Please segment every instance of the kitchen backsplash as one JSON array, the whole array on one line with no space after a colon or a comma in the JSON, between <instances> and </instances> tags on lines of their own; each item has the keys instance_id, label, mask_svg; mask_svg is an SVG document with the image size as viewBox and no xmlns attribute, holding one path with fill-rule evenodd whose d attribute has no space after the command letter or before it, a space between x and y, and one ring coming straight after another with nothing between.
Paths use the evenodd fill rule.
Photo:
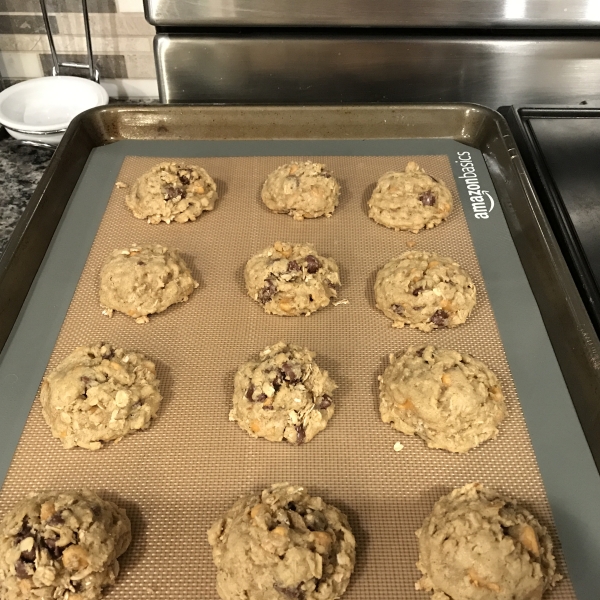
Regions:
<instances>
[{"instance_id":1,"label":"kitchen backsplash","mask_svg":"<svg viewBox=\"0 0 600 600\"><path fill-rule=\"evenodd\" d=\"M87 0L93 49L101 76L101 82L112 97L129 98L158 98L158 93L152 43L155 29L145 21L143 10L143 0ZM5 85L26 79L51 74L52 62L40 7L39 0L0 0L0 73L4 79ZM81 0L46 0L57 53L61 62L87 62Z\"/></svg>"}]
</instances>

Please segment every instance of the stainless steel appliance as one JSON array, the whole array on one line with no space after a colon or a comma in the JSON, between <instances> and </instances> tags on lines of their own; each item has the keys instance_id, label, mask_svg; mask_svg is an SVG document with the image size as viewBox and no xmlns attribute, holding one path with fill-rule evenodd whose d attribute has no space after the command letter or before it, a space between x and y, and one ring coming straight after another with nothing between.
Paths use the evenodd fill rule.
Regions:
<instances>
[{"instance_id":1,"label":"stainless steel appliance","mask_svg":"<svg viewBox=\"0 0 600 600\"><path fill-rule=\"evenodd\" d=\"M336 1L214 0L195 1L145 0L146 16L157 29L155 48L161 100L165 102L286 103L419 102L478 102L494 108L508 104L600 104L600 40L596 32L600 22L600 3L596 0L429 0L417 3L404 0Z\"/></svg>"}]
</instances>

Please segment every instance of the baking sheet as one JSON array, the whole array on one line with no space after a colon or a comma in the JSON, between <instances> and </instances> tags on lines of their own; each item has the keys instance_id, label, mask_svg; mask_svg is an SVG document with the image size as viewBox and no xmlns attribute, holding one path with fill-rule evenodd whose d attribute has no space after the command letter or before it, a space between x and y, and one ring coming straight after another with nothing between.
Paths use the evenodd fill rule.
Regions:
<instances>
[{"instance_id":1,"label":"baking sheet","mask_svg":"<svg viewBox=\"0 0 600 600\"><path fill-rule=\"evenodd\" d=\"M214 571L204 531L239 494L253 492L277 480L303 484L347 512L359 543L358 565L347 598L427 597L414 591L416 551L414 532L440 494L474 479L519 498L556 536L550 511L472 243L466 218L458 201L448 223L419 235L389 231L366 218L366 202L378 177L389 168L403 168L410 157L309 156L327 163L343 185L342 201L332 218L298 223L286 216L270 214L259 201L260 184L272 169L293 157L202 158L200 162L216 179L222 198L214 212L202 216L196 223L152 226L134 219L123 206L123 190L113 192L50 361L50 369L77 345L102 339L144 352L157 361L166 398L155 426L95 454L82 450L64 451L50 435L35 403L0 497L2 511L31 489L88 485L131 510L134 523L134 544L123 560L123 572L110 598L146 598L151 591L163 598L214 597ZM486 361L500 375L510 411L497 440L461 457L426 448L422 442L396 433L378 420L376 376L384 369L387 353L432 340L437 344L465 350ZM279 338L307 345L318 352L318 360L339 383L336 414L327 429L306 447L295 448L252 439L227 420L234 372L239 364ZM471 273L478 289L478 305L466 324L454 330L425 333L392 329L388 320L374 308L372 289L375 273L388 259L408 249L406 242L456 258ZM119 314L110 319L101 316L97 301L97 272L104 258L114 248L150 240L179 247L192 264L200 286L188 303L176 306L142 326ZM242 272L245 260L276 240L314 242L319 252L335 258L341 266L342 296L351 304L326 309L305 320L268 316L244 294ZM417 160L430 174L447 182L457 196L448 156L418 156ZM117 179L130 183L159 159L128 157ZM548 598L574 598L569 581L563 581ZM406 445L400 454L391 449L398 439ZM562 556L557 548L561 572L566 573Z\"/></svg>"}]
</instances>

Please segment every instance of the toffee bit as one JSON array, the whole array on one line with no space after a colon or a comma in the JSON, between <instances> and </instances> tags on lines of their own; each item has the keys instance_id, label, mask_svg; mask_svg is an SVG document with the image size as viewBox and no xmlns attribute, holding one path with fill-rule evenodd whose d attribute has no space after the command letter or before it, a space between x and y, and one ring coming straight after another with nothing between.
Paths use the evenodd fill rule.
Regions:
<instances>
[{"instance_id":1,"label":"toffee bit","mask_svg":"<svg viewBox=\"0 0 600 600\"><path fill-rule=\"evenodd\" d=\"M295 425L294 427L297 433L297 441L296 439L297 444L301 444L304 442L306 435L305 430L302 424L298 424L300 425Z\"/></svg>"},{"instance_id":2,"label":"toffee bit","mask_svg":"<svg viewBox=\"0 0 600 600\"><path fill-rule=\"evenodd\" d=\"M101 352L100 353L102 358L107 359L111 359L114 355L114 351L112 347L107 345L103 345L101 348Z\"/></svg>"},{"instance_id":3,"label":"toffee bit","mask_svg":"<svg viewBox=\"0 0 600 600\"><path fill-rule=\"evenodd\" d=\"M317 272L321 266L320 262L315 256L311 255L307 255L305 259L306 263L306 269L309 274L313 274Z\"/></svg>"},{"instance_id":4,"label":"toffee bit","mask_svg":"<svg viewBox=\"0 0 600 600\"><path fill-rule=\"evenodd\" d=\"M397 314L401 316L404 314L404 309L402 305L396 304L392 304L390 308Z\"/></svg>"},{"instance_id":5,"label":"toffee bit","mask_svg":"<svg viewBox=\"0 0 600 600\"><path fill-rule=\"evenodd\" d=\"M442 309L438 309L431 317L429 320L433 323L439 327L443 327L446 326L446 321L450 315Z\"/></svg>"},{"instance_id":6,"label":"toffee bit","mask_svg":"<svg viewBox=\"0 0 600 600\"><path fill-rule=\"evenodd\" d=\"M424 206L434 206L436 202L436 196L431 192L433 191L429 190L428 191L424 193L419 196L419 199L423 205Z\"/></svg>"},{"instance_id":7,"label":"toffee bit","mask_svg":"<svg viewBox=\"0 0 600 600\"><path fill-rule=\"evenodd\" d=\"M51 526L55 526L60 525L64 523L64 519L62 516L61 512L57 511L46 521L47 524Z\"/></svg>"}]
</instances>

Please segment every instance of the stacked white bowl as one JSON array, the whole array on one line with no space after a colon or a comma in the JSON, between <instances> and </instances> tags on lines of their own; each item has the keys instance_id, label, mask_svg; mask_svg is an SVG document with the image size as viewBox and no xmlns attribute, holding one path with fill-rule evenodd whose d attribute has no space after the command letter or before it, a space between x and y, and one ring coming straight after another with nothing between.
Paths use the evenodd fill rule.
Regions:
<instances>
[{"instance_id":1,"label":"stacked white bowl","mask_svg":"<svg viewBox=\"0 0 600 600\"><path fill-rule=\"evenodd\" d=\"M77 114L94 107L108 104L108 95L105 89L96 82L79 77L61 76L53 76L28 80L14 85L0 92L0 122L12 137L21 140L54 145L58 144L70 122Z\"/></svg>"}]
</instances>

